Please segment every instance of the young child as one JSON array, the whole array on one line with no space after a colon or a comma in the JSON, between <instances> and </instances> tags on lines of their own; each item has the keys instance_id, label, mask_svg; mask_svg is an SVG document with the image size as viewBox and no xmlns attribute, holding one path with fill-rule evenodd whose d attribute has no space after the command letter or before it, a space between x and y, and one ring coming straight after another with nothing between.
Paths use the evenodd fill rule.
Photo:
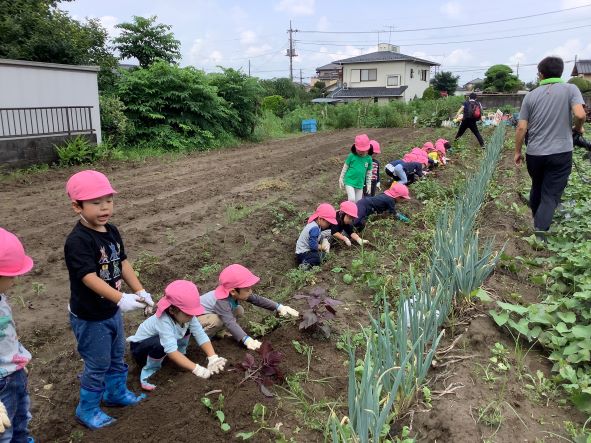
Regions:
<instances>
[{"instance_id":1,"label":"young child","mask_svg":"<svg viewBox=\"0 0 591 443\"><path fill-rule=\"evenodd\" d=\"M276 311L281 317L299 317L299 312L288 306L280 304L264 297L254 294L252 288L260 279L245 267L239 264L233 264L223 269L219 276L219 284L216 289L201 296L201 304L206 312L198 318L208 336L212 336L218 333L225 327L236 341L243 343L250 350L258 350L262 343L252 338L241 328L236 319L244 314L244 309L239 302L244 301L271 311Z\"/></svg>"},{"instance_id":2,"label":"young child","mask_svg":"<svg viewBox=\"0 0 591 443\"><path fill-rule=\"evenodd\" d=\"M371 149L373 152L371 156L372 158L372 165L371 178L370 193L366 192L367 186L365 187L364 192L365 196L369 195L374 196L376 191L376 189L381 190L380 177L380 163L375 156L381 152L379 143L375 140L370 140Z\"/></svg>"},{"instance_id":3,"label":"young child","mask_svg":"<svg viewBox=\"0 0 591 443\"><path fill-rule=\"evenodd\" d=\"M327 230L333 225L337 223L335 209L329 203L323 203L318 206L316 211L309 217L308 222L301 232L296 244L296 260L299 265L304 267L317 266L321 263L323 252L329 253L330 245L327 239L322 239L321 236L322 231Z\"/></svg>"},{"instance_id":4,"label":"young child","mask_svg":"<svg viewBox=\"0 0 591 443\"><path fill-rule=\"evenodd\" d=\"M116 192L105 175L94 170L84 170L73 175L67 182L66 190L74 211L80 219L66 239L64 251L67 268L69 273L71 294L69 305L71 327L78 343L77 348L84 362L84 369L80 381L80 400L76 410L76 419L92 430L113 424L116 420L104 413L100 408L101 400L109 406L124 406L135 405L144 398L144 394L137 396L127 389L128 365L124 362L125 340L122 313L137 309L148 309L154 304L149 293L144 290L127 258L122 239L117 228L109 222L113 212L113 196ZM123 280L135 293L122 293Z\"/></svg>"},{"instance_id":5,"label":"young child","mask_svg":"<svg viewBox=\"0 0 591 443\"><path fill-rule=\"evenodd\" d=\"M400 220L407 223L409 220L406 216L396 211L395 202L410 198L408 189L405 185L398 183L394 183L390 188L380 195L373 197L366 197L357 202L358 216L354 223L355 228L360 232L364 228L368 217L372 214L378 214L386 212L394 215Z\"/></svg>"},{"instance_id":6,"label":"young child","mask_svg":"<svg viewBox=\"0 0 591 443\"><path fill-rule=\"evenodd\" d=\"M367 193L371 193L372 167L371 156L373 152L368 136L365 134L360 134L355 137L355 143L351 148L351 152L348 156L343 166L339 180L339 185L341 189L345 188L347 193L348 200L355 202L361 199L363 194L364 184Z\"/></svg>"},{"instance_id":7,"label":"young child","mask_svg":"<svg viewBox=\"0 0 591 443\"><path fill-rule=\"evenodd\" d=\"M28 424L31 418L30 411L30 400L27 388L28 379L25 367L31 359L31 355L18 340L15 323L5 293L15 282L15 278L30 271L33 266L33 260L26 255L22 244L16 236L0 227L0 442L21 442L34 441L29 435Z\"/></svg>"},{"instance_id":8,"label":"young child","mask_svg":"<svg viewBox=\"0 0 591 443\"><path fill-rule=\"evenodd\" d=\"M386 174L394 180L403 185L408 185L413 183L424 175L423 166L421 163L415 162L405 162L401 160L396 160L387 164L385 168Z\"/></svg>"},{"instance_id":9,"label":"young child","mask_svg":"<svg viewBox=\"0 0 591 443\"><path fill-rule=\"evenodd\" d=\"M447 161L446 155L447 151L451 148L451 144L446 140L441 138L436 141L434 148L434 150L437 154L438 160L440 164L445 165L446 165Z\"/></svg>"},{"instance_id":10,"label":"young child","mask_svg":"<svg viewBox=\"0 0 591 443\"><path fill-rule=\"evenodd\" d=\"M349 201L345 201L340 204L340 209L336 214L337 223L331 226L331 232L333 237L341 241L349 247L352 245L351 239L361 245L369 243L368 241L361 238L353 229L353 223L358 216L358 211L357 204Z\"/></svg>"},{"instance_id":11,"label":"young child","mask_svg":"<svg viewBox=\"0 0 591 443\"><path fill-rule=\"evenodd\" d=\"M134 359L142 368L140 378L142 388L149 391L154 390L156 386L148 382L148 378L161 369L163 360L167 357L182 368L191 372L199 378L209 378L212 374L216 374L223 370L227 360L218 356L215 352L209 338L197 318L206 311L201 304L198 289L194 283L184 280L175 280L164 289L164 296L157 304L157 309L156 313L144 321L138 328L135 334L127 338ZM207 368L193 362L185 356L191 333L194 336L198 344L207 356L208 360Z\"/></svg>"}]
</instances>

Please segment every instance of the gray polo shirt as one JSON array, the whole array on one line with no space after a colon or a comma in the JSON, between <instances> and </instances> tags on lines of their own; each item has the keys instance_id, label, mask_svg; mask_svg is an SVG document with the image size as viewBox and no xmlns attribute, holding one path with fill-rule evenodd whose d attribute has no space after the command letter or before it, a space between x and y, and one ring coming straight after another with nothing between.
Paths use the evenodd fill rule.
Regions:
<instances>
[{"instance_id":1,"label":"gray polo shirt","mask_svg":"<svg viewBox=\"0 0 591 443\"><path fill-rule=\"evenodd\" d=\"M520 111L519 120L528 120L528 143L526 153L530 155L539 156L568 152L573 150L572 131L572 107L577 104L583 104L584 100L580 91L575 85L567 83L554 83L540 86L525 95Z\"/></svg>"}]
</instances>

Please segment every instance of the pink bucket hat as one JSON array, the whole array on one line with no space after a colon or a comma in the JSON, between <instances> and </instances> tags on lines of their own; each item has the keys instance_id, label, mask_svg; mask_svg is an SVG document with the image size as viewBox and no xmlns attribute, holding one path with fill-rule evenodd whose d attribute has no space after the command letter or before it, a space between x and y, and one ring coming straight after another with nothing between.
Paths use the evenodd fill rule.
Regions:
<instances>
[{"instance_id":1,"label":"pink bucket hat","mask_svg":"<svg viewBox=\"0 0 591 443\"><path fill-rule=\"evenodd\" d=\"M336 216L336 212L334 208L328 203L321 203L318 207L314 213L308 218L308 223L310 223L316 219L320 217L326 219L329 223L333 224L337 224Z\"/></svg>"},{"instance_id":2,"label":"pink bucket hat","mask_svg":"<svg viewBox=\"0 0 591 443\"><path fill-rule=\"evenodd\" d=\"M365 152L369 150L370 148L370 141L367 135L365 134L360 134L355 137L355 143L354 143L356 150L360 151L361 152Z\"/></svg>"},{"instance_id":3,"label":"pink bucket hat","mask_svg":"<svg viewBox=\"0 0 591 443\"><path fill-rule=\"evenodd\" d=\"M429 152L434 150L434 146L432 142L425 142L422 148L423 151L428 153Z\"/></svg>"},{"instance_id":4,"label":"pink bucket hat","mask_svg":"<svg viewBox=\"0 0 591 443\"><path fill-rule=\"evenodd\" d=\"M356 219L358 216L358 210L357 206L354 202L350 201L345 201L340 204L340 210L344 213Z\"/></svg>"},{"instance_id":5,"label":"pink bucket hat","mask_svg":"<svg viewBox=\"0 0 591 443\"><path fill-rule=\"evenodd\" d=\"M165 310L171 306L175 306L187 315L196 316L203 314L205 310L200 301L200 297L198 289L193 282L185 280L176 280L169 284L164 291L164 296L157 304L156 317L160 317Z\"/></svg>"},{"instance_id":6,"label":"pink bucket hat","mask_svg":"<svg viewBox=\"0 0 591 443\"><path fill-rule=\"evenodd\" d=\"M10 232L0 227L0 276L12 277L24 274L31 270L33 266L33 260L25 254L24 247L18 238Z\"/></svg>"},{"instance_id":7,"label":"pink bucket hat","mask_svg":"<svg viewBox=\"0 0 591 443\"><path fill-rule=\"evenodd\" d=\"M399 198L410 199L409 191L407 186L399 183L394 183L389 189L384 192L387 195L393 198Z\"/></svg>"},{"instance_id":8,"label":"pink bucket hat","mask_svg":"<svg viewBox=\"0 0 591 443\"><path fill-rule=\"evenodd\" d=\"M260 278L252 273L249 269L239 264L232 264L222 270L219 276L219 284L215 291L215 295L216 299L224 299L228 297L231 290L233 289L248 288L254 285L260 281Z\"/></svg>"},{"instance_id":9,"label":"pink bucket hat","mask_svg":"<svg viewBox=\"0 0 591 443\"><path fill-rule=\"evenodd\" d=\"M378 154L382 152L381 151L379 143L375 140L370 140L370 144L373 148L373 152L374 154Z\"/></svg>"},{"instance_id":10,"label":"pink bucket hat","mask_svg":"<svg viewBox=\"0 0 591 443\"><path fill-rule=\"evenodd\" d=\"M112 187L107 177L100 172L92 170L84 170L72 175L69 179L66 185L66 191L69 197L73 201L84 201L93 199L108 195L118 193Z\"/></svg>"}]
</instances>

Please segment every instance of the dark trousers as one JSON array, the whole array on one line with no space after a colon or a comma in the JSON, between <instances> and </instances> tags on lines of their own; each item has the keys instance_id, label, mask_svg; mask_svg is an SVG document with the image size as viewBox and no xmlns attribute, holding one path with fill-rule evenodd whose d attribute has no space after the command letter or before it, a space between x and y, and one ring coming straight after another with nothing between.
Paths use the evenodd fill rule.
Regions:
<instances>
[{"instance_id":1,"label":"dark trousers","mask_svg":"<svg viewBox=\"0 0 591 443\"><path fill-rule=\"evenodd\" d=\"M156 335L139 342L130 342L130 349L133 359L141 366L145 366L148 356L154 359L161 359L166 356L163 346L161 344L159 335Z\"/></svg>"},{"instance_id":2,"label":"dark trousers","mask_svg":"<svg viewBox=\"0 0 591 443\"><path fill-rule=\"evenodd\" d=\"M541 156L526 155L526 160L528 172L532 180L532 184L530 192L530 205L534 219L534 227L538 230L549 230L555 209L559 205L561 197L568 181L572 166L572 152L561 153Z\"/></svg>"},{"instance_id":3,"label":"dark trousers","mask_svg":"<svg viewBox=\"0 0 591 443\"><path fill-rule=\"evenodd\" d=\"M0 434L0 442L15 443L26 443L30 437L28 427L29 421L31 420L29 391L27 387L28 379L24 369L21 369L4 377L0 378L0 398L6 409L8 417L12 421L12 426L6 429L4 433Z\"/></svg>"},{"instance_id":4,"label":"dark trousers","mask_svg":"<svg viewBox=\"0 0 591 443\"><path fill-rule=\"evenodd\" d=\"M455 140L459 139L464 133L466 129L470 129L477 139L481 147L485 145L482 137L478 129L477 124L477 120L473 118L466 118L468 119L463 119L461 123L457 133L455 137Z\"/></svg>"},{"instance_id":5,"label":"dark trousers","mask_svg":"<svg viewBox=\"0 0 591 443\"><path fill-rule=\"evenodd\" d=\"M320 266L322 259L322 257L319 251L309 251L304 253L296 254L296 259L298 264L307 264L313 266Z\"/></svg>"}]
</instances>

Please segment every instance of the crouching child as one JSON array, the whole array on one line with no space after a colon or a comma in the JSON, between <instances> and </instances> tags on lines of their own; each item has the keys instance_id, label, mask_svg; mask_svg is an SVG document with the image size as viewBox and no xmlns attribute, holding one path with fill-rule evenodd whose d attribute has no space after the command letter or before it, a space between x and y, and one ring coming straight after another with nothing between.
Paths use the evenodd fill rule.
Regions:
<instances>
[{"instance_id":1,"label":"crouching child","mask_svg":"<svg viewBox=\"0 0 591 443\"><path fill-rule=\"evenodd\" d=\"M299 265L305 267L316 266L320 265L324 254L330 251L330 244L327 237L331 235L329 230L331 226L337 223L335 209L329 203L321 203L314 213L309 217L308 222L301 232L296 244L296 260ZM327 231L329 235L324 235L322 231Z\"/></svg>"},{"instance_id":2,"label":"crouching child","mask_svg":"<svg viewBox=\"0 0 591 443\"><path fill-rule=\"evenodd\" d=\"M331 226L331 232L334 238L342 242L349 247L351 246L353 241L360 245L369 243L368 241L361 238L355 231L353 225L358 216L358 211L357 204L350 201L345 201L340 204L340 210L336 212L336 217L337 223Z\"/></svg>"},{"instance_id":3,"label":"crouching child","mask_svg":"<svg viewBox=\"0 0 591 443\"><path fill-rule=\"evenodd\" d=\"M390 188L383 193L377 196L364 198L357 202L358 216L354 223L355 228L359 231L363 230L369 216L373 214L388 213L394 215L400 220L404 222L409 222L408 218L396 210L396 202L404 200L410 199L408 187L399 183L394 183Z\"/></svg>"}]
</instances>

